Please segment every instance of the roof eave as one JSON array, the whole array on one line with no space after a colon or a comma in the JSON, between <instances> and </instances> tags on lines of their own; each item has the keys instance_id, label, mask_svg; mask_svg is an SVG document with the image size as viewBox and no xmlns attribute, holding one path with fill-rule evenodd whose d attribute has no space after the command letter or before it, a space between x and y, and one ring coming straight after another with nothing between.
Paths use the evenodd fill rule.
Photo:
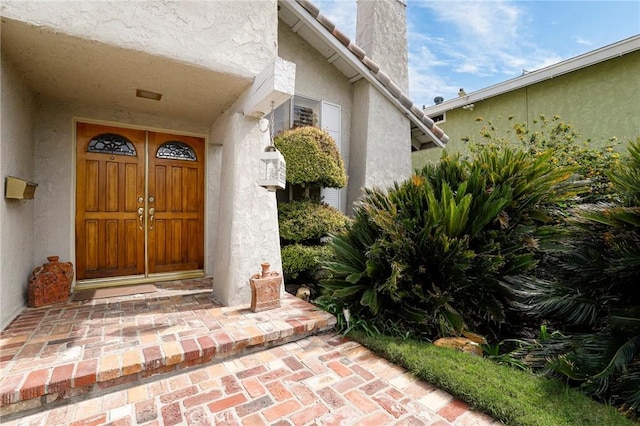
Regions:
<instances>
[{"instance_id":1,"label":"roof eave","mask_svg":"<svg viewBox=\"0 0 640 426\"><path fill-rule=\"evenodd\" d=\"M428 119L417 105L413 103L409 109L383 85L367 66L365 66L361 60L343 44L338 41L317 19L310 17L309 12L296 0L279 0L279 3L286 7L291 12L295 14L297 18L305 23L318 37L322 37L341 57L357 70L359 77L364 78L382 94L411 121L412 125L411 127L412 131L417 129L425 134L430 140L430 142L440 147L444 147L448 139L448 137ZM430 122L432 126L437 128L435 133L424 121ZM353 83L361 78L356 77L349 80ZM437 136L436 132L442 134L441 138ZM421 117L417 116L416 113L420 113Z\"/></svg>"},{"instance_id":2,"label":"roof eave","mask_svg":"<svg viewBox=\"0 0 640 426\"><path fill-rule=\"evenodd\" d=\"M423 111L430 116L438 115L451 110L496 96L575 71L613 58L622 56L640 49L640 34L618 42L546 67L468 94L464 96L448 100L440 104L427 107Z\"/></svg>"}]
</instances>

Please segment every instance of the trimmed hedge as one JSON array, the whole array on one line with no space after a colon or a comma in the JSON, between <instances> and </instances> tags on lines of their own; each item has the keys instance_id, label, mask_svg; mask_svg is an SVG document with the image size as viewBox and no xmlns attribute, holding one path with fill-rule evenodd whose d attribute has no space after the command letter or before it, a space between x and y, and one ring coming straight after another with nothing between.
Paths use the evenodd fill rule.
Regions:
<instances>
[{"instance_id":1,"label":"trimmed hedge","mask_svg":"<svg viewBox=\"0 0 640 426\"><path fill-rule=\"evenodd\" d=\"M279 220L280 236L284 242L291 242L313 244L319 244L321 239L331 234L336 234L345 231L348 219L343 213L332 207L322 203L318 203L310 200L278 203L278 214Z\"/></svg>"},{"instance_id":2,"label":"trimmed hedge","mask_svg":"<svg viewBox=\"0 0 640 426\"><path fill-rule=\"evenodd\" d=\"M315 185L332 188L341 188L347 185L347 178L343 162L334 140L326 131L313 127L300 127L283 132L274 139L275 145L284 157L287 163L287 182L304 186L309 185Z\"/></svg>"},{"instance_id":3,"label":"trimmed hedge","mask_svg":"<svg viewBox=\"0 0 640 426\"><path fill-rule=\"evenodd\" d=\"M320 259L331 255L331 249L326 246L305 246L298 244L295 244L282 247L281 251L283 271L285 282L289 283L300 282L308 283L317 281L316 277L319 271Z\"/></svg>"}]
</instances>

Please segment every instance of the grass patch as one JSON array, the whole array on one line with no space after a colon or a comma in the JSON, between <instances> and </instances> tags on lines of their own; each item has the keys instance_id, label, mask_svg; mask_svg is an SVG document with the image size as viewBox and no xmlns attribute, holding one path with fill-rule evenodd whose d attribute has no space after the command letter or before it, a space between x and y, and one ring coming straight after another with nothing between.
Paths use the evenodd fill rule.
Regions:
<instances>
[{"instance_id":1,"label":"grass patch","mask_svg":"<svg viewBox=\"0 0 640 426\"><path fill-rule=\"evenodd\" d=\"M613 407L600 404L558 380L537 376L532 373L497 364L492 361L453 350L434 346L430 343L405 340L383 336L370 337L359 333L350 333L349 336L390 361L405 368L421 379L435 385L468 403L473 409L486 413L508 425L539 426L589 425L628 426L636 424L616 411Z\"/></svg>"}]
</instances>

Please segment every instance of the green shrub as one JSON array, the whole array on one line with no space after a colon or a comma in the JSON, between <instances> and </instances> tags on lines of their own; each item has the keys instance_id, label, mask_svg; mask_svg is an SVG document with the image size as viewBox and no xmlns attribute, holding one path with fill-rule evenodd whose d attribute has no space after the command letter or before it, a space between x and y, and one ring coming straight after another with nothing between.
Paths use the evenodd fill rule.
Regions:
<instances>
[{"instance_id":1,"label":"green shrub","mask_svg":"<svg viewBox=\"0 0 640 426\"><path fill-rule=\"evenodd\" d=\"M637 288L640 281L640 138L629 145L630 160L610 171L609 177L623 201L618 204L601 203L572 209L569 228L565 238L559 240L557 250L548 256L555 256L555 275L546 280L528 276L511 277L510 282L517 288L522 309L538 320L546 319L563 334L549 341L531 343L520 349L523 359L534 367L565 376L588 393L618 406L640 418L640 293Z\"/></svg>"},{"instance_id":2,"label":"green shrub","mask_svg":"<svg viewBox=\"0 0 640 426\"><path fill-rule=\"evenodd\" d=\"M332 188L341 188L347 185L347 178L342 158L333 139L326 131L313 127L300 127L283 132L275 138L275 145L284 157L287 163L287 182L303 186L314 185Z\"/></svg>"},{"instance_id":3,"label":"green shrub","mask_svg":"<svg viewBox=\"0 0 640 426\"><path fill-rule=\"evenodd\" d=\"M332 251L326 246L306 246L295 244L283 247L281 251L283 271L285 282L290 283L309 283L316 282L319 271L320 259L328 257Z\"/></svg>"},{"instance_id":4,"label":"green shrub","mask_svg":"<svg viewBox=\"0 0 640 426\"><path fill-rule=\"evenodd\" d=\"M347 304L355 315L372 318L384 328L383 323L389 320L395 323L399 332L416 333L428 338L460 333L464 329L492 334L506 323L518 328L517 320L507 318L511 310L512 293L503 281L503 276L521 273L535 266L534 254L537 246L537 226L548 220L541 205L573 196L576 189L565 183L573 172L549 163L550 153L537 157L506 147L485 147L470 161L463 161L457 156L444 156L437 165L428 165L409 180L396 185L387 192L369 188L354 209L354 218L347 231L333 238L330 244L334 251L334 259L323 263L331 276L320 283L327 291L326 296L340 305Z\"/></svg>"},{"instance_id":5,"label":"green shrub","mask_svg":"<svg viewBox=\"0 0 640 426\"><path fill-rule=\"evenodd\" d=\"M321 240L331 234L342 232L346 229L347 217L340 211L326 204L307 200L305 201L295 201L278 204L278 208L280 236L284 243L290 243L290 242L310 244L319 244Z\"/></svg>"},{"instance_id":6,"label":"green shrub","mask_svg":"<svg viewBox=\"0 0 640 426\"><path fill-rule=\"evenodd\" d=\"M560 116L556 115L549 119L541 115L533 122L533 126L528 127L526 123L514 123L500 134L496 123L488 122L480 128L481 141L477 141L473 138L464 138L469 144L471 152L477 152L483 145L518 147L538 156L550 151L554 153L549 160L553 165L574 167L579 176L588 180L585 190L581 193L579 202L588 203L615 198L616 194L607 175L607 171L620 164L621 155L616 149L620 144L614 136L607 141L599 141L583 140L581 134L575 130L571 124L561 121ZM484 119L479 117L475 120L482 124ZM514 117L508 117L509 122Z\"/></svg>"}]
</instances>

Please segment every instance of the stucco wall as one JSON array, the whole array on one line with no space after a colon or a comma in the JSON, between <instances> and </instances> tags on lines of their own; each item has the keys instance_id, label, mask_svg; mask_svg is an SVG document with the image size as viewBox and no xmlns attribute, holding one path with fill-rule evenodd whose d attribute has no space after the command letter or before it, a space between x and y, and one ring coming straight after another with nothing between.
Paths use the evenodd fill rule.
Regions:
<instances>
[{"instance_id":1,"label":"stucco wall","mask_svg":"<svg viewBox=\"0 0 640 426\"><path fill-rule=\"evenodd\" d=\"M310 45L306 41L296 34L286 25L280 23L278 38L278 56L296 64L295 94L313 99L327 101L341 106L341 153L348 171L349 165L351 138L351 127L353 104L353 88L344 75L328 62ZM346 205L347 199L347 191L341 191L342 205Z\"/></svg>"},{"instance_id":2,"label":"stucco wall","mask_svg":"<svg viewBox=\"0 0 640 426\"><path fill-rule=\"evenodd\" d=\"M409 120L376 89L363 79L355 84L354 109L352 155L349 169L350 183L348 194L349 204L353 203L361 194L362 187L371 187L376 186L386 189L394 183L407 179L411 173L411 160L410 153L411 145Z\"/></svg>"},{"instance_id":3,"label":"stucco wall","mask_svg":"<svg viewBox=\"0 0 640 426\"><path fill-rule=\"evenodd\" d=\"M597 141L605 141L614 136L621 140L634 139L640 135L640 50L557 78L531 86L528 91L528 118L530 123L542 113L550 117L557 113L565 121L572 122L575 128L587 138Z\"/></svg>"},{"instance_id":4,"label":"stucco wall","mask_svg":"<svg viewBox=\"0 0 640 426\"><path fill-rule=\"evenodd\" d=\"M124 2L120 1L2 1L2 15L17 20L40 26L50 27L57 31L108 44L192 63L210 69L233 74L252 76L260 72L274 56L276 44L277 0L255 0L237 1L227 0L223 1L177 1L173 2L139 1ZM216 49L211 49L211 40L215 40Z\"/></svg>"},{"instance_id":5,"label":"stucco wall","mask_svg":"<svg viewBox=\"0 0 640 426\"><path fill-rule=\"evenodd\" d=\"M205 211L207 238L205 242L205 254L204 265L206 273L209 275L213 274L215 262L214 254L217 249L217 228L219 217L219 203L221 191L221 177L223 150L222 141L210 139L208 147L207 162L206 207Z\"/></svg>"},{"instance_id":6,"label":"stucco wall","mask_svg":"<svg viewBox=\"0 0 640 426\"><path fill-rule=\"evenodd\" d=\"M466 147L461 139L469 136L478 140L481 127L490 121L495 124L499 132L504 132L512 123L527 122L530 128L542 113L548 118L559 115L562 121L570 123L582 135L584 140L590 139L597 144L603 144L613 137L623 142L637 138L640 134L640 65L640 50L601 63L482 101L474 102L474 111L467 111L460 108L446 113L446 122L438 124L451 138L446 150L453 152L466 152ZM441 149L432 149L412 153L413 167L420 167L427 161L436 161L441 155ZM514 116L510 122L507 118L510 114ZM476 121L476 117L482 117L484 121ZM623 143L620 148L625 149Z\"/></svg>"},{"instance_id":7,"label":"stucco wall","mask_svg":"<svg viewBox=\"0 0 640 426\"><path fill-rule=\"evenodd\" d=\"M2 184L2 195L0 205L0 328L4 328L26 305L26 293L30 274L34 267L33 259L34 243L32 225L34 214L34 201L9 200L4 198L5 177L9 175L32 181L38 182L34 170L33 154L34 138L33 130L36 110L34 96L21 80L18 74L2 56L1 65L1 102L0 177ZM39 187L36 192L36 200L41 194Z\"/></svg>"},{"instance_id":8,"label":"stucco wall","mask_svg":"<svg viewBox=\"0 0 640 426\"><path fill-rule=\"evenodd\" d=\"M276 197L275 192L270 192L256 184L261 164L259 157L269 143L269 134L261 130L267 127L266 119L260 124L258 120L228 110L212 127L212 141L225 141L222 157L221 186L224 190L220 193L218 217L219 217L213 276L214 296L224 304L230 306L235 306L252 302L249 279L252 275L260 271L260 264L264 262L270 263L272 271L282 272Z\"/></svg>"},{"instance_id":9,"label":"stucco wall","mask_svg":"<svg viewBox=\"0 0 640 426\"><path fill-rule=\"evenodd\" d=\"M209 132L208 127L178 119L113 110L89 105L68 104L52 101L43 101L39 107L35 132L35 181L39 183L38 194L35 199L34 238L38 243L33 249L32 265L39 265L46 261L46 256L59 255L61 260L75 260L74 224L75 212L75 148L73 118L105 121L111 124L133 125L145 128L192 133L206 136ZM207 222L207 241L211 241L215 227Z\"/></svg>"}]
</instances>

